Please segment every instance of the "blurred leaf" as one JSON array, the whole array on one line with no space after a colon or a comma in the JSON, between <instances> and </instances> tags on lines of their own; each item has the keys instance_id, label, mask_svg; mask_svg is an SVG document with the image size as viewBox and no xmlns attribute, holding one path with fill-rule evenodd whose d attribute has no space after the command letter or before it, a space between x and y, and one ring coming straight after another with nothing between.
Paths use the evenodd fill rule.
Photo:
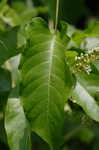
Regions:
<instances>
[{"instance_id":1,"label":"blurred leaf","mask_svg":"<svg viewBox=\"0 0 99 150\"><path fill-rule=\"evenodd\" d=\"M22 21L22 24L24 24L31 20L32 18L37 16L38 14L38 10L34 8L27 8L25 11L20 14L21 16L20 17Z\"/></svg>"},{"instance_id":2,"label":"blurred leaf","mask_svg":"<svg viewBox=\"0 0 99 150\"><path fill-rule=\"evenodd\" d=\"M16 55L20 52L17 51L17 36L18 28L12 28L12 29L6 32L1 32L0 35L0 65L1 65L7 60L11 57Z\"/></svg>"},{"instance_id":3,"label":"blurred leaf","mask_svg":"<svg viewBox=\"0 0 99 150\"><path fill-rule=\"evenodd\" d=\"M0 94L2 94L6 92L10 92L9 91L11 88L11 77L10 72L4 69L0 68Z\"/></svg>"},{"instance_id":4,"label":"blurred leaf","mask_svg":"<svg viewBox=\"0 0 99 150\"><path fill-rule=\"evenodd\" d=\"M81 46L80 44L81 49L86 49L84 50L89 51L97 47L99 47L99 38L97 37L89 37L91 36L88 37L84 40L82 41Z\"/></svg>"},{"instance_id":5,"label":"blurred leaf","mask_svg":"<svg viewBox=\"0 0 99 150\"><path fill-rule=\"evenodd\" d=\"M20 1L13 1L11 5L12 8L19 14L25 11L27 6L26 5L24 2Z\"/></svg>"},{"instance_id":6,"label":"blurred leaf","mask_svg":"<svg viewBox=\"0 0 99 150\"><path fill-rule=\"evenodd\" d=\"M1 19L0 21L0 32L3 31L3 33L6 29L6 27L3 21Z\"/></svg>"},{"instance_id":7,"label":"blurred leaf","mask_svg":"<svg viewBox=\"0 0 99 150\"><path fill-rule=\"evenodd\" d=\"M99 44L99 32L98 34L99 26L99 22L98 21L96 22L92 22L88 27L88 28L82 31L83 30L79 30L72 35L72 39L75 43L76 41L76 43L79 47L81 43L82 44L81 47L81 48L85 48L89 49L87 48L91 49L89 48L95 48L93 47L99 46L98 42Z\"/></svg>"},{"instance_id":8,"label":"blurred leaf","mask_svg":"<svg viewBox=\"0 0 99 150\"><path fill-rule=\"evenodd\" d=\"M72 95L73 100L79 105L83 108L87 115L91 117L93 120L98 121L99 121L99 107L97 103L95 101L94 97L92 97L92 95L86 90L86 86L85 88L81 83L77 82L76 87L73 92Z\"/></svg>"},{"instance_id":9,"label":"blurred leaf","mask_svg":"<svg viewBox=\"0 0 99 150\"><path fill-rule=\"evenodd\" d=\"M21 19L18 15L15 10L11 8L7 5L5 5L2 9L2 11L0 13L0 18L7 24L13 27L20 24L21 23Z\"/></svg>"},{"instance_id":10,"label":"blurred leaf","mask_svg":"<svg viewBox=\"0 0 99 150\"><path fill-rule=\"evenodd\" d=\"M34 17L37 16L39 12L38 8L33 7L31 6L32 7L27 7L27 5L25 3L21 2L13 2L12 5L12 7L8 6L10 5L5 5L2 9L2 11L0 13L0 18L4 23L9 25L13 27L15 26L24 24L31 20L33 16Z\"/></svg>"},{"instance_id":11,"label":"blurred leaf","mask_svg":"<svg viewBox=\"0 0 99 150\"><path fill-rule=\"evenodd\" d=\"M17 1L19 2L13 2L12 4L12 8L16 11L19 16L20 20L21 18L21 23L22 25L28 22L30 22L30 20L34 17L39 16L37 15L41 14L39 15L44 14L48 13L48 7L46 6L40 6L36 7L33 5L31 5L30 6L31 2L26 2L29 3L30 3L29 5L26 5L26 3L21 1Z\"/></svg>"},{"instance_id":12,"label":"blurred leaf","mask_svg":"<svg viewBox=\"0 0 99 150\"><path fill-rule=\"evenodd\" d=\"M1 9L6 5L7 1L8 0L1 0L0 3L0 9Z\"/></svg>"},{"instance_id":13,"label":"blurred leaf","mask_svg":"<svg viewBox=\"0 0 99 150\"><path fill-rule=\"evenodd\" d=\"M81 43L87 36L88 35L83 32L83 31L78 31L76 32L72 35L72 39L79 47Z\"/></svg>"},{"instance_id":14,"label":"blurred leaf","mask_svg":"<svg viewBox=\"0 0 99 150\"><path fill-rule=\"evenodd\" d=\"M66 36L71 37L73 34L74 33L78 30L72 25L71 25L64 21L61 21L59 25L61 25L59 27L63 30L60 32L63 32L63 35L68 35Z\"/></svg>"},{"instance_id":15,"label":"blurred leaf","mask_svg":"<svg viewBox=\"0 0 99 150\"><path fill-rule=\"evenodd\" d=\"M9 93L11 90L11 75L9 71L4 69L0 68L0 141L2 141L2 142L7 144L6 133L5 134L4 121L4 114L7 101Z\"/></svg>"},{"instance_id":16,"label":"blurred leaf","mask_svg":"<svg viewBox=\"0 0 99 150\"><path fill-rule=\"evenodd\" d=\"M5 130L4 125L4 118L2 119L0 119L0 141L6 144L7 146L7 139ZM0 111L0 113L1 113L1 112Z\"/></svg>"},{"instance_id":17,"label":"blurred leaf","mask_svg":"<svg viewBox=\"0 0 99 150\"><path fill-rule=\"evenodd\" d=\"M78 133L77 132L78 136L82 142L90 143L93 139L94 137L94 133L90 128L84 127L83 128L82 127Z\"/></svg>"},{"instance_id":18,"label":"blurred leaf","mask_svg":"<svg viewBox=\"0 0 99 150\"><path fill-rule=\"evenodd\" d=\"M99 127L98 126L94 128L95 140L94 141L93 150L98 150L99 146Z\"/></svg>"},{"instance_id":19,"label":"blurred leaf","mask_svg":"<svg viewBox=\"0 0 99 150\"><path fill-rule=\"evenodd\" d=\"M30 130L27 120L26 120L24 112L21 104L20 99L17 95L17 90L15 90L17 89L13 90L8 99L5 115L5 126L8 142L10 149L11 150L31 150L31 145L30 134Z\"/></svg>"},{"instance_id":20,"label":"blurred leaf","mask_svg":"<svg viewBox=\"0 0 99 150\"><path fill-rule=\"evenodd\" d=\"M11 76L10 72L4 69L0 68L0 112L4 111L8 96L9 93L11 89Z\"/></svg>"},{"instance_id":21,"label":"blurred leaf","mask_svg":"<svg viewBox=\"0 0 99 150\"><path fill-rule=\"evenodd\" d=\"M92 96L95 96L96 93L99 93L99 73L98 75L90 73L91 74L87 74L82 72L77 75L77 79L85 88Z\"/></svg>"},{"instance_id":22,"label":"blurred leaf","mask_svg":"<svg viewBox=\"0 0 99 150\"><path fill-rule=\"evenodd\" d=\"M26 3L18 1L19 2L14 2L12 3L12 7L17 13L18 14L21 21L20 24L24 24L31 20L32 18L38 15L38 8L35 8L32 4L31 7L28 7L26 4Z\"/></svg>"},{"instance_id":23,"label":"blurred leaf","mask_svg":"<svg viewBox=\"0 0 99 150\"><path fill-rule=\"evenodd\" d=\"M15 86L18 85L20 81L20 74L18 69L20 62L20 57L22 56L19 55L14 57L13 57L8 61L10 66L8 69L10 70L12 77L12 81L13 87L17 87Z\"/></svg>"},{"instance_id":24,"label":"blurred leaf","mask_svg":"<svg viewBox=\"0 0 99 150\"><path fill-rule=\"evenodd\" d=\"M70 149L66 146L61 150L68 150Z\"/></svg>"},{"instance_id":25,"label":"blurred leaf","mask_svg":"<svg viewBox=\"0 0 99 150\"><path fill-rule=\"evenodd\" d=\"M93 63L99 73L99 60L98 60Z\"/></svg>"},{"instance_id":26,"label":"blurred leaf","mask_svg":"<svg viewBox=\"0 0 99 150\"><path fill-rule=\"evenodd\" d=\"M94 37L95 36L99 37L99 21L95 21L91 22L89 25L88 23L88 27L85 31L85 33L89 35Z\"/></svg>"}]
</instances>

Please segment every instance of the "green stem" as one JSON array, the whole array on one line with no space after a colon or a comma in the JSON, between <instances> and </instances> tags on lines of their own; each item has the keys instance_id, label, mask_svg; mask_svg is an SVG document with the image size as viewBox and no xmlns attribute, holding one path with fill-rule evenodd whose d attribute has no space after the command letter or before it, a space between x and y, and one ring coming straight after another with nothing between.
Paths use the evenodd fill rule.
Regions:
<instances>
[{"instance_id":1,"label":"green stem","mask_svg":"<svg viewBox=\"0 0 99 150\"><path fill-rule=\"evenodd\" d=\"M30 7L30 9L33 5L32 0L27 0L26 2L28 7Z\"/></svg>"},{"instance_id":2,"label":"green stem","mask_svg":"<svg viewBox=\"0 0 99 150\"><path fill-rule=\"evenodd\" d=\"M55 26L55 34L57 31L58 20L59 12L59 0L57 0L56 5L56 13Z\"/></svg>"}]
</instances>

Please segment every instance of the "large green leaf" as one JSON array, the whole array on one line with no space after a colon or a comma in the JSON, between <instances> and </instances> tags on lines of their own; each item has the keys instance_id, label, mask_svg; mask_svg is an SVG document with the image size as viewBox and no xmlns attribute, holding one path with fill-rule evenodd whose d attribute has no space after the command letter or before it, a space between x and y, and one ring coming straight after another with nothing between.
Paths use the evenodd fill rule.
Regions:
<instances>
[{"instance_id":1,"label":"large green leaf","mask_svg":"<svg viewBox=\"0 0 99 150\"><path fill-rule=\"evenodd\" d=\"M80 73L82 74L77 75L77 80L78 80L75 88L72 94L73 101L74 99L76 103L80 105L89 116L94 120L99 121L99 106L97 102L96 103L95 98L97 98L97 94L99 97L99 76L94 74L90 74L90 75L84 73Z\"/></svg>"},{"instance_id":2,"label":"large green leaf","mask_svg":"<svg viewBox=\"0 0 99 150\"><path fill-rule=\"evenodd\" d=\"M13 90L9 98L8 99L5 115L5 126L8 142L10 149L11 150L31 150L31 146L30 133L30 129L27 121L25 117L25 115L23 109L21 105L20 99L21 98L17 97L16 91Z\"/></svg>"},{"instance_id":3,"label":"large green leaf","mask_svg":"<svg viewBox=\"0 0 99 150\"><path fill-rule=\"evenodd\" d=\"M68 41L68 38L66 37L62 41L62 35L59 33L55 34L50 32L47 25L43 20L39 18L34 18L31 23L26 26L26 31L28 32L29 38L29 42L23 54L22 62L20 66L22 77L22 99L25 112L31 124L32 130L38 134L40 136L49 144L51 149L55 149L52 147L58 148L61 143L62 134L62 130L64 119L64 107L65 101L68 97L72 86L71 78L71 74L65 62L65 53L66 45Z\"/></svg>"},{"instance_id":4,"label":"large green leaf","mask_svg":"<svg viewBox=\"0 0 99 150\"><path fill-rule=\"evenodd\" d=\"M16 50L17 46L17 36L18 28L16 27L17 28L13 28L9 31L5 32L1 32L0 35L0 65L1 65L8 59L13 56L17 55L18 53L17 48Z\"/></svg>"}]
</instances>

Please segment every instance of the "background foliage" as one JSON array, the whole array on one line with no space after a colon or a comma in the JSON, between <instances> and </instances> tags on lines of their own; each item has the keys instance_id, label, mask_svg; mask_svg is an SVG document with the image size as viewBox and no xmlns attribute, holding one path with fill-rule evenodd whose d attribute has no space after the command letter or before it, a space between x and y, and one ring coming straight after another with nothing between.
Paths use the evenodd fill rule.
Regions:
<instances>
[{"instance_id":1,"label":"background foliage","mask_svg":"<svg viewBox=\"0 0 99 150\"><path fill-rule=\"evenodd\" d=\"M99 21L98 23L99 15L99 1L94 0L60 0L59 16L59 20L63 20L67 22L65 23L66 29L62 31L67 34L69 39L69 44L67 46L66 57L69 66L75 75L78 84L65 106L65 112L64 133L64 138L62 142L60 150L77 150L75 149L84 150L99 150L99 123L96 121L99 121L99 106L98 108L99 100L99 57L97 58L99 52L92 52L90 57L91 63L88 56L86 56L86 52L90 52L94 47L99 47ZM0 150L9 150L9 147L12 147L12 150L18 150L17 144L21 139L21 149L24 149L24 145L29 150L31 145L33 150L49 150L48 145L38 136L34 133L30 134L29 125L24 115L23 109L19 101L20 98L18 94L19 88L20 72L19 74L18 68L20 57L19 52L28 47L24 46L26 42L30 35L27 31L24 34L23 26L33 18L38 16L44 18L48 23L51 29L53 27L55 18L56 0L19 0L2 0L0 3L0 64L2 67L0 70ZM79 59L76 60L76 64L79 64L75 68L75 57L81 57L83 52L84 58L89 61L84 63L83 57L79 62ZM30 135L33 142L26 145L26 140L30 142ZM18 121L20 119L19 127L13 123ZM9 93L11 90L11 85L14 87L8 99ZM24 57L22 63L26 60L25 56L29 54L24 54ZM39 28L31 32L38 32ZM54 133L57 137L58 131L56 130L57 133ZM5 63L4 62L10 58L13 57ZM7 102L6 112L5 110L6 102ZM16 136L11 136L14 132ZM13 121L9 119L13 117ZM50 32L46 31L47 35ZM90 67L92 69L90 74ZM15 142L16 146L12 144ZM36 44L36 38L34 41ZM11 53L8 53L9 49ZM22 83L22 87L25 83ZM31 34L31 39L33 38ZM45 45L43 49L47 46ZM16 55L19 56L12 57ZM60 29L60 26L57 27ZM95 58L92 56L95 55ZM22 65L19 67L22 68ZM89 68L86 68L87 65ZM7 136L9 140L7 140ZM24 77L24 71L23 74Z\"/></svg>"}]
</instances>

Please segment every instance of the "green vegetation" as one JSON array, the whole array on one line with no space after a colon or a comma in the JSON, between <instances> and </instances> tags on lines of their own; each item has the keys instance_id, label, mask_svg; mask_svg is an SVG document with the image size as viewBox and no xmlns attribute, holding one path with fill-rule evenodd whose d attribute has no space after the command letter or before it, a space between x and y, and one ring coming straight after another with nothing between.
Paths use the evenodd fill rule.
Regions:
<instances>
[{"instance_id":1,"label":"green vegetation","mask_svg":"<svg viewBox=\"0 0 99 150\"><path fill-rule=\"evenodd\" d=\"M94 18L91 21L91 13L85 4L85 0L76 0L75 4L77 8L74 9L74 0L52 0L30 0L24 1L20 0L12 1L2 0L0 3L0 150L75 150L99 150L99 129L98 125L99 119L99 21L97 21L98 15L97 9ZM83 15L87 17L87 19L79 29L77 28L79 20ZM72 9L72 14L70 10L70 9Z\"/></svg>"}]
</instances>

